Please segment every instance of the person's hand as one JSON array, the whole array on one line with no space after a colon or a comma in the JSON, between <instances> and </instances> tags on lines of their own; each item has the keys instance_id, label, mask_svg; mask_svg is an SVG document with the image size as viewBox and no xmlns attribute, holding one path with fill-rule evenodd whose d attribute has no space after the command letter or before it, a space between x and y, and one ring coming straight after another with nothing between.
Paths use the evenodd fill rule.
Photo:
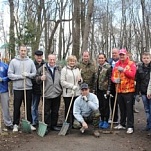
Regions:
<instances>
[{"instance_id":1,"label":"person's hand","mask_svg":"<svg viewBox=\"0 0 151 151\"><path fill-rule=\"evenodd\" d=\"M72 87L73 92L74 91L76 91L78 87L75 85Z\"/></svg>"},{"instance_id":2,"label":"person's hand","mask_svg":"<svg viewBox=\"0 0 151 151\"><path fill-rule=\"evenodd\" d=\"M3 80L0 76L0 82L4 81Z\"/></svg>"},{"instance_id":3,"label":"person's hand","mask_svg":"<svg viewBox=\"0 0 151 151\"><path fill-rule=\"evenodd\" d=\"M109 96L110 96L110 92L111 91L107 90L106 95Z\"/></svg>"},{"instance_id":4,"label":"person's hand","mask_svg":"<svg viewBox=\"0 0 151 151\"><path fill-rule=\"evenodd\" d=\"M147 94L147 98L150 99L151 99L151 94Z\"/></svg>"},{"instance_id":5,"label":"person's hand","mask_svg":"<svg viewBox=\"0 0 151 151\"><path fill-rule=\"evenodd\" d=\"M41 78L42 81L45 81L46 79L46 75L42 75Z\"/></svg>"},{"instance_id":6,"label":"person's hand","mask_svg":"<svg viewBox=\"0 0 151 151\"><path fill-rule=\"evenodd\" d=\"M114 81L114 83L118 84L121 83L121 79L120 78L116 78Z\"/></svg>"},{"instance_id":7,"label":"person's hand","mask_svg":"<svg viewBox=\"0 0 151 151\"><path fill-rule=\"evenodd\" d=\"M86 121L82 122L82 126L84 129L88 129L88 126L86 122L84 122Z\"/></svg>"},{"instance_id":8,"label":"person's hand","mask_svg":"<svg viewBox=\"0 0 151 151\"><path fill-rule=\"evenodd\" d=\"M88 102L88 100L87 96L83 96L83 100L87 102Z\"/></svg>"},{"instance_id":9,"label":"person's hand","mask_svg":"<svg viewBox=\"0 0 151 151\"><path fill-rule=\"evenodd\" d=\"M22 72L22 76L24 77L28 77L29 75L30 74L26 72Z\"/></svg>"},{"instance_id":10,"label":"person's hand","mask_svg":"<svg viewBox=\"0 0 151 151\"><path fill-rule=\"evenodd\" d=\"M123 72L124 70L124 68L120 66L117 67L119 68L117 68L119 72Z\"/></svg>"},{"instance_id":11,"label":"person's hand","mask_svg":"<svg viewBox=\"0 0 151 151\"><path fill-rule=\"evenodd\" d=\"M136 101L139 102L140 102L141 99L140 95L136 95L135 98Z\"/></svg>"}]
</instances>

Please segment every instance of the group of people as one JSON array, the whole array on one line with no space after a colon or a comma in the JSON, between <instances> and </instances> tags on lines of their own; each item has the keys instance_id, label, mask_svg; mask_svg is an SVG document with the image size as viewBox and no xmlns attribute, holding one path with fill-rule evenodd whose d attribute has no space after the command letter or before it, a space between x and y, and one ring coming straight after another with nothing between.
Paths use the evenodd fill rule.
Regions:
<instances>
[{"instance_id":1,"label":"group of people","mask_svg":"<svg viewBox=\"0 0 151 151\"><path fill-rule=\"evenodd\" d=\"M134 132L134 113L133 108L135 100L139 101L142 97L146 114L147 123L145 129L151 133L151 100L150 55L148 52L144 52L141 57L142 58L141 63L136 65L130 58L126 49L121 49L119 50L115 48L112 51L112 58L108 59L104 53L98 53L97 62L90 60L90 55L88 51L84 51L82 54L82 60L78 63L76 56L72 55L67 57L67 64L62 68L56 64L56 54L49 54L47 62L43 61L43 52L39 50L35 51L35 61L32 61L27 55L27 48L25 45L21 45L19 49L19 55L10 61L9 66L1 61L0 62L0 96L1 100L4 123L7 129L11 129L15 132L19 131L20 119L20 110L22 102L26 101L27 107L27 119L31 124L31 130L36 130L38 125L39 117L38 108L41 97L44 97L44 120L47 125L47 134L51 130L60 131L60 127L57 126L61 97L62 95L65 106L65 118L66 116L72 99L72 102L67 121L70 125L69 130L73 128L78 128L83 134L87 128L88 130L88 124L92 123L94 130L94 135L99 136L97 128L106 129L110 128L109 127L110 116L113 122L118 124L114 129L127 129L126 133L130 134ZM13 84L13 122L12 122L9 111L9 103L8 82L11 80ZM42 84L44 80L45 85L42 94ZM117 93L117 103L115 104L115 97ZM115 106L115 113L113 118L113 108ZM24 99L25 92L26 90L26 99ZM118 108L120 112L120 119L119 117Z\"/></svg>"}]
</instances>

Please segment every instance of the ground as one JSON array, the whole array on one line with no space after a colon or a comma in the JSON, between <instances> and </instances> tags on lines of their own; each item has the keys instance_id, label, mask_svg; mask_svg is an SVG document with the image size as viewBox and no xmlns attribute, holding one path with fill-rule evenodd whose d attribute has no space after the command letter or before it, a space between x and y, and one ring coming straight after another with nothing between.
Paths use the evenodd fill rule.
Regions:
<instances>
[{"instance_id":1,"label":"ground","mask_svg":"<svg viewBox=\"0 0 151 151\"><path fill-rule=\"evenodd\" d=\"M87 131L85 134L81 134L78 130L72 130L71 133L65 136L58 136L58 132L51 131L49 134L42 138L43 137L38 136L36 132L32 132L32 134L26 134L21 132L17 133L15 133L9 132L9 135L1 135L0 138L0 151L54 151L80 151L78 150L85 151L150 151L151 149L151 136L147 136L147 132L142 131L142 129L145 125L145 115L142 102L136 103L137 104L135 105L140 112L135 114L135 130L134 134L126 134L126 133L125 129L116 134L102 134L102 132L100 138L96 138L93 136L91 131ZM63 106L61 106L60 114L59 123L63 123Z\"/></svg>"}]
</instances>

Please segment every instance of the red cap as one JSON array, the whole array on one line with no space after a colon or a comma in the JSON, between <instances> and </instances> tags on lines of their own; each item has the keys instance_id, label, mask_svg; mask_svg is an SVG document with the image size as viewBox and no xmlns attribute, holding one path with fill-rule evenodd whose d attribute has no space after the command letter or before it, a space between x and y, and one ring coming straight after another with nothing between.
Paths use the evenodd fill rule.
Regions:
<instances>
[{"instance_id":1,"label":"red cap","mask_svg":"<svg viewBox=\"0 0 151 151\"><path fill-rule=\"evenodd\" d=\"M126 49L120 49L119 52L119 54L127 54L127 53Z\"/></svg>"}]
</instances>

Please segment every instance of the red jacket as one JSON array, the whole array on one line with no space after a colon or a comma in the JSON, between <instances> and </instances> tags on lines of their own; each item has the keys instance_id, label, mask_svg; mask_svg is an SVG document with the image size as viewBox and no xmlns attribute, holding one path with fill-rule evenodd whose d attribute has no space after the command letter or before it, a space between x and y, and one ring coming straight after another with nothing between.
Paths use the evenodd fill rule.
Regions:
<instances>
[{"instance_id":1,"label":"red jacket","mask_svg":"<svg viewBox=\"0 0 151 151\"><path fill-rule=\"evenodd\" d=\"M114 82L114 81L116 78L120 78L121 79L121 83L118 85L117 92L120 93L124 93L135 92L135 81L136 67L135 63L132 61L131 61L127 58L124 62L120 61L120 60L116 63L114 68L113 68L111 80ZM124 68L124 71L123 72L119 72L118 69L119 65L120 66Z\"/></svg>"}]
</instances>

